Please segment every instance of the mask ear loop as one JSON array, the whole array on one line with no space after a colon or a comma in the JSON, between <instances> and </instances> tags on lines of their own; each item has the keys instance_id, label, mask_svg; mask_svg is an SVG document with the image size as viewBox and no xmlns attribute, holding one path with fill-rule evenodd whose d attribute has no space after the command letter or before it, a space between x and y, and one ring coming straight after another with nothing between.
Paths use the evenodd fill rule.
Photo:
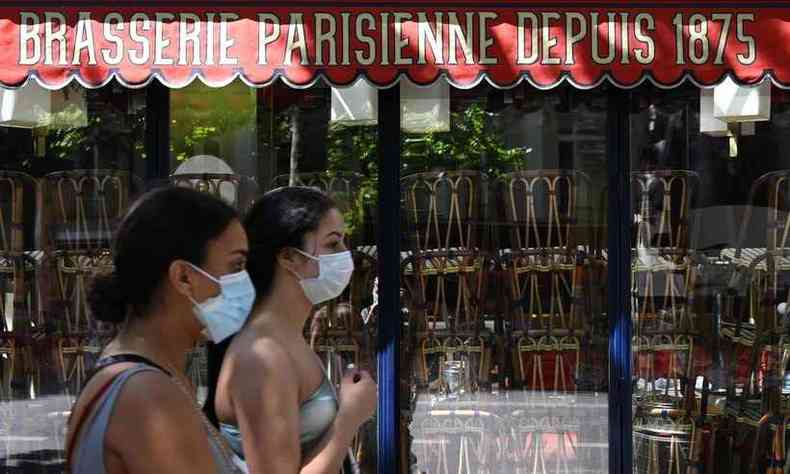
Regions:
<instances>
[{"instance_id":1,"label":"mask ear loop","mask_svg":"<svg viewBox=\"0 0 790 474\"><path fill-rule=\"evenodd\" d=\"M320 262L320 258L310 254L300 249L293 247L293 251L294 250L305 257L317 262ZM287 268L286 269L296 277L300 281L308 279L300 275L297 271ZM319 275L320 273L320 265L319 267Z\"/></svg>"},{"instance_id":2,"label":"mask ear loop","mask_svg":"<svg viewBox=\"0 0 790 474\"><path fill-rule=\"evenodd\" d=\"M185 261L190 267L210 280L216 284L220 287L220 295L222 291L221 281L201 268L191 263L192 262ZM192 295L186 295L189 301L196 307L200 307L200 303L197 302Z\"/></svg>"},{"instance_id":3,"label":"mask ear loop","mask_svg":"<svg viewBox=\"0 0 790 474\"><path fill-rule=\"evenodd\" d=\"M221 284L221 281L198 266L195 265L190 262L186 262L189 266L209 279L215 283L219 285Z\"/></svg>"},{"instance_id":4,"label":"mask ear loop","mask_svg":"<svg viewBox=\"0 0 790 474\"><path fill-rule=\"evenodd\" d=\"M300 249L294 247L294 250L306 257L315 261L320 261L320 257L313 255L310 254Z\"/></svg>"}]
</instances>

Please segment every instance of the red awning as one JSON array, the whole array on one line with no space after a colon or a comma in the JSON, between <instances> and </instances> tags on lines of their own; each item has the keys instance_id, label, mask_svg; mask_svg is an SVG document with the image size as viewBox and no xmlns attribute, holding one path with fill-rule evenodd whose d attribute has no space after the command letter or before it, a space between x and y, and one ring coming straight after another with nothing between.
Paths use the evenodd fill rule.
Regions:
<instances>
[{"instance_id":1,"label":"red awning","mask_svg":"<svg viewBox=\"0 0 790 474\"><path fill-rule=\"evenodd\" d=\"M592 88L607 80L620 87L632 87L647 81L667 88L689 79L700 85L714 85L730 74L739 83L754 84L769 76L777 86L790 88L790 2L618 2L562 1L547 3L501 1L488 3L411 2L365 3L352 1L324 2L291 1L274 3L242 1L189 2L167 1L152 3L118 1L110 3L64 1L59 3L30 1L23 7L0 7L0 84L10 87L18 86L34 75L45 87L58 88L75 78L86 87L99 87L114 78L131 87L146 85L154 78L171 87L181 87L198 78L210 86L222 86L238 77L251 86L265 86L280 77L293 87L307 87L321 77L336 85L348 84L363 75L375 86L388 87L405 75L418 84L428 84L443 76L457 87L472 87L484 79L498 87L511 87L524 80L539 88L549 88L566 81L580 88Z\"/></svg>"}]
</instances>

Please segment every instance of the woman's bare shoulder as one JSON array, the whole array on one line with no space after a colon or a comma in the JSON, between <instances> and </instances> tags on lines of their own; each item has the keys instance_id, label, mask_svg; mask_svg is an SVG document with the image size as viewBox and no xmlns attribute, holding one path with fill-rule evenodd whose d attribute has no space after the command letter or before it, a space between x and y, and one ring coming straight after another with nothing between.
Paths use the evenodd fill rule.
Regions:
<instances>
[{"instance_id":1,"label":"woman's bare shoulder","mask_svg":"<svg viewBox=\"0 0 790 474\"><path fill-rule=\"evenodd\" d=\"M274 370L281 371L283 367L291 365L293 361L291 353L286 345L281 341L276 338L266 335L244 334L243 336L233 341L228 354L238 368L248 370L248 369L266 372ZM246 372L241 371L242 374Z\"/></svg>"}]
</instances>

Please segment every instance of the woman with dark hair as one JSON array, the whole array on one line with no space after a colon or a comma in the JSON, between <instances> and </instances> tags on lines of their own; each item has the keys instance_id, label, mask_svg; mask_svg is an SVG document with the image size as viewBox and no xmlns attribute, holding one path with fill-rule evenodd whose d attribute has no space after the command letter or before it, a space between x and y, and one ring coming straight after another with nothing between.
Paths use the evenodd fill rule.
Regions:
<instances>
[{"instance_id":1,"label":"woman with dark hair","mask_svg":"<svg viewBox=\"0 0 790 474\"><path fill-rule=\"evenodd\" d=\"M248 322L227 347L216 346L210 354L210 362L214 367L222 360L220 373L214 370L208 387L216 386L207 403L214 408L223 434L240 457L244 458L251 473L305 474L309 473L338 474L359 427L373 415L376 405L376 384L367 372L354 369L347 372L341 383L339 399L319 359L303 336L305 325L315 306L338 297L349 283L353 269L353 260L344 243L344 220L334 202L321 191L305 187L288 187L269 192L258 201L244 220L250 243L248 269L258 296Z\"/></svg>"},{"instance_id":2,"label":"woman with dark hair","mask_svg":"<svg viewBox=\"0 0 790 474\"><path fill-rule=\"evenodd\" d=\"M113 241L114 272L96 278L89 295L89 304L96 320L118 324L118 334L105 348L73 408L67 442L67 469L78 474L123 473L238 473L237 460L229 446L202 413L185 372L185 355L203 335L218 343L239 330L246 320L255 298L255 291L245 270L248 247L247 238L235 211L223 202L206 194L183 188L164 188L149 193L136 202L121 222Z\"/></svg>"}]
</instances>

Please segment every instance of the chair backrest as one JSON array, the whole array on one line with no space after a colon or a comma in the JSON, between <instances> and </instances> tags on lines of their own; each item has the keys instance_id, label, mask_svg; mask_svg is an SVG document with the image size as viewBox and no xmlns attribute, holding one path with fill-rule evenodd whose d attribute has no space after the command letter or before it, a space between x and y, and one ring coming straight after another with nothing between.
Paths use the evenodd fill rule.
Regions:
<instances>
[{"instance_id":1,"label":"chair backrest","mask_svg":"<svg viewBox=\"0 0 790 474\"><path fill-rule=\"evenodd\" d=\"M282 187L299 186L314 187L326 193L336 201L341 210L348 210L354 203L358 195L363 177L360 173L346 173L305 172L307 173L285 174L276 176L272 181L270 185L270 189L274 189Z\"/></svg>"},{"instance_id":2,"label":"chair backrest","mask_svg":"<svg viewBox=\"0 0 790 474\"><path fill-rule=\"evenodd\" d=\"M636 220L634 241L638 247L656 249L661 253L682 257L688 253L690 246L690 221L689 217L694 198L699 186L699 175L693 171L683 170L657 170L655 171L636 171L631 174L632 195L634 200L633 212Z\"/></svg>"},{"instance_id":3,"label":"chair backrest","mask_svg":"<svg viewBox=\"0 0 790 474\"><path fill-rule=\"evenodd\" d=\"M236 174L216 173L179 173L170 176L170 183L176 186L184 187L207 193L224 200L232 206L242 212L252 205L252 200L249 196L254 194L256 186L251 178Z\"/></svg>"},{"instance_id":4,"label":"chair backrest","mask_svg":"<svg viewBox=\"0 0 790 474\"><path fill-rule=\"evenodd\" d=\"M482 243L483 228L480 218L484 201L481 184L485 175L477 171L456 171L419 173L402 178L401 183L403 206L403 216L407 229L407 249L418 253L459 251L464 252L479 250Z\"/></svg>"},{"instance_id":5,"label":"chair backrest","mask_svg":"<svg viewBox=\"0 0 790 474\"><path fill-rule=\"evenodd\" d=\"M765 247L770 251L780 251L790 247L790 170L782 170L767 173L761 176L752 184L748 199L747 213L745 217L745 225L741 227L741 232L738 239L738 248L744 248L749 232L753 226L764 226L766 233ZM767 210L766 220L752 222L756 210L761 208Z\"/></svg>"},{"instance_id":6,"label":"chair backrest","mask_svg":"<svg viewBox=\"0 0 790 474\"><path fill-rule=\"evenodd\" d=\"M755 296L751 311L756 320L759 331L772 331L778 328L780 321L776 313L776 304L781 301L788 301L790 297L785 282L790 272L790 170L781 170L763 174L752 185L749 196L747 210L738 240L738 248L735 256L739 258L748 255L755 267L763 272L764 278L758 278L751 274L752 291L763 293ZM755 230L759 233L765 232L765 252L759 251L743 252L753 238ZM757 213L764 214L763 218L755 219Z\"/></svg>"},{"instance_id":7,"label":"chair backrest","mask_svg":"<svg viewBox=\"0 0 790 474\"><path fill-rule=\"evenodd\" d=\"M44 214L44 236L48 241L48 245L57 250L74 250L79 251L109 248L112 233L130 203L133 191L137 183L128 172L115 170L72 170L52 173L42 177L42 183Z\"/></svg>"},{"instance_id":8,"label":"chair backrest","mask_svg":"<svg viewBox=\"0 0 790 474\"><path fill-rule=\"evenodd\" d=\"M37 183L33 177L25 173L0 170L0 253L7 256L21 254L32 239L29 238L28 233L34 233L36 229L32 222L27 222L28 216L36 212Z\"/></svg>"},{"instance_id":9,"label":"chair backrest","mask_svg":"<svg viewBox=\"0 0 790 474\"><path fill-rule=\"evenodd\" d=\"M500 196L506 221L511 227L511 249L518 251L537 249L547 253L573 251L580 241L578 234L580 211L583 205L589 207L590 178L583 172L576 170L545 170L516 171L500 178Z\"/></svg>"}]
</instances>

